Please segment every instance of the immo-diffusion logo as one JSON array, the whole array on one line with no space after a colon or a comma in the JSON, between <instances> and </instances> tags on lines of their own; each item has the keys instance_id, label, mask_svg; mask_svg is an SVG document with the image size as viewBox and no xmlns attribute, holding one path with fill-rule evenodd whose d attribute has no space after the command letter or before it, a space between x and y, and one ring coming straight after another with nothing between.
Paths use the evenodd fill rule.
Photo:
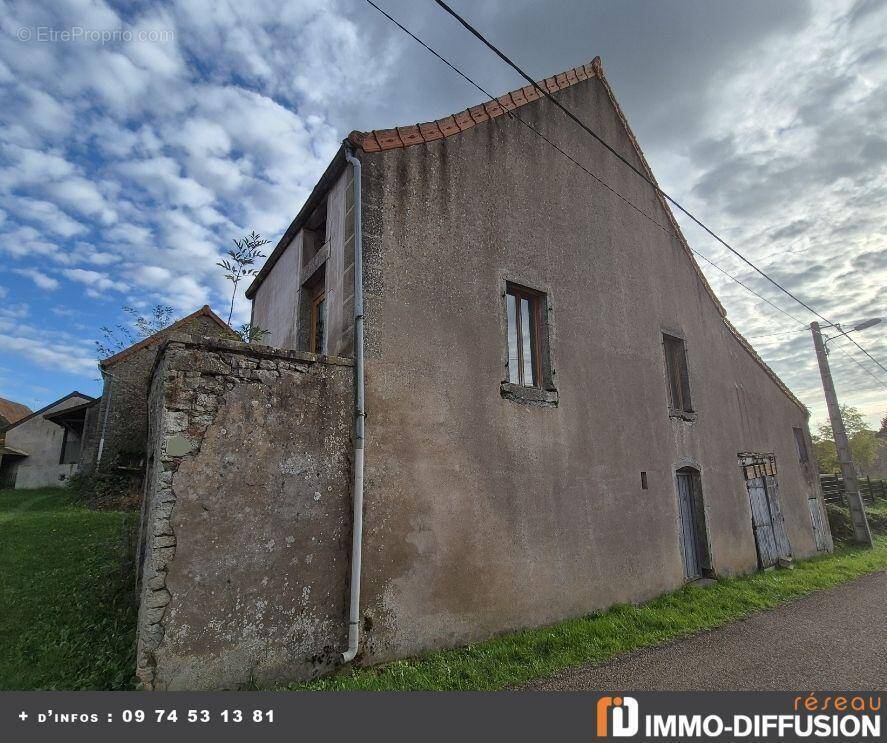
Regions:
<instances>
[{"instance_id":1,"label":"immo-diffusion logo","mask_svg":"<svg viewBox=\"0 0 887 743\"><path fill-rule=\"evenodd\" d=\"M792 704L790 695L786 694L786 709L780 713L755 711L755 698L734 700L738 709L724 712L706 709L706 705L692 695L677 699L665 712L645 711L644 716L640 714L638 701L634 697L613 694L599 697L596 703L596 737L632 738L641 732L645 739L674 740L692 738L718 738L726 734L735 739L783 739L787 736L817 739L827 738L840 740L881 738L881 694L867 695L827 694L811 692L808 696L795 697ZM686 705L687 711L680 710Z\"/></svg>"},{"instance_id":2,"label":"immo-diffusion logo","mask_svg":"<svg viewBox=\"0 0 887 743\"><path fill-rule=\"evenodd\" d=\"M638 702L635 698L627 696L603 696L597 700L596 719L596 733L598 737L630 737L638 734L639 724Z\"/></svg>"}]
</instances>

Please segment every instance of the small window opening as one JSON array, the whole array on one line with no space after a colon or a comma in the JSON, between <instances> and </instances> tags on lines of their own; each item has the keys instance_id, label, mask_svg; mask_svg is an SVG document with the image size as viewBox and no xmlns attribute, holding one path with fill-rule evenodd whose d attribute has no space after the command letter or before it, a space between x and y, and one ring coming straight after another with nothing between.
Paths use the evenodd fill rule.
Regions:
<instances>
[{"instance_id":1,"label":"small window opening","mask_svg":"<svg viewBox=\"0 0 887 743\"><path fill-rule=\"evenodd\" d=\"M310 342L309 347L311 353L323 353L325 334L325 291L323 285L321 285L318 292L313 296L311 304L310 333Z\"/></svg>"},{"instance_id":2,"label":"small window opening","mask_svg":"<svg viewBox=\"0 0 887 743\"><path fill-rule=\"evenodd\" d=\"M79 461L81 446L81 432L65 424L59 462L61 464L77 464Z\"/></svg>"},{"instance_id":3,"label":"small window opening","mask_svg":"<svg viewBox=\"0 0 887 743\"><path fill-rule=\"evenodd\" d=\"M508 340L508 378L510 383L530 387L540 387L542 374L540 351L540 339L542 294L508 284L506 292L507 334Z\"/></svg>"},{"instance_id":4,"label":"small window opening","mask_svg":"<svg viewBox=\"0 0 887 743\"><path fill-rule=\"evenodd\" d=\"M669 401L671 411L675 413L692 413L693 409L691 401L689 379L686 356L685 340L674 336L663 334L663 339L669 384Z\"/></svg>"},{"instance_id":5,"label":"small window opening","mask_svg":"<svg viewBox=\"0 0 887 743\"><path fill-rule=\"evenodd\" d=\"M809 457L806 444L806 440L803 429L799 427L793 427L793 431L795 439L796 447L799 463L804 464L808 463Z\"/></svg>"},{"instance_id":6,"label":"small window opening","mask_svg":"<svg viewBox=\"0 0 887 743\"><path fill-rule=\"evenodd\" d=\"M645 471L641 471L641 486L643 490L647 490L648 488L647 472Z\"/></svg>"},{"instance_id":7,"label":"small window opening","mask_svg":"<svg viewBox=\"0 0 887 743\"><path fill-rule=\"evenodd\" d=\"M307 221L303 229L303 264L307 265L310 260L319 252L327 241L326 228L327 213L326 202L322 202L315 210L311 216Z\"/></svg>"}]
</instances>

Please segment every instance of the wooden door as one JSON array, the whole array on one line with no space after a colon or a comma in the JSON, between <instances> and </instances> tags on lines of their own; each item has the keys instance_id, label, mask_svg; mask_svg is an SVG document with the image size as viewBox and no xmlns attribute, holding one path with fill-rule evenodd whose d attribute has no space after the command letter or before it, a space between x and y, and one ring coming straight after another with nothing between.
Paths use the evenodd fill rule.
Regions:
<instances>
[{"instance_id":1,"label":"wooden door","mask_svg":"<svg viewBox=\"0 0 887 743\"><path fill-rule=\"evenodd\" d=\"M812 496L808 501L815 543L818 551L828 551L829 547L824 515L821 503L817 496Z\"/></svg>"},{"instance_id":2,"label":"wooden door","mask_svg":"<svg viewBox=\"0 0 887 743\"><path fill-rule=\"evenodd\" d=\"M746 481L751 510L753 527L760 568L765 568L775 565L778 559L778 552L768 500L763 478L754 478Z\"/></svg>"},{"instance_id":3,"label":"wooden door","mask_svg":"<svg viewBox=\"0 0 887 743\"><path fill-rule=\"evenodd\" d=\"M692 474L685 472L676 472L680 523L681 547L683 556L685 577L690 580L698 578L700 574L700 563L697 545L698 541L698 530L693 499L693 489Z\"/></svg>"},{"instance_id":4,"label":"wooden door","mask_svg":"<svg viewBox=\"0 0 887 743\"><path fill-rule=\"evenodd\" d=\"M791 548L785 526L779 495L778 481L775 475L769 475L764 478L774 535L778 558L788 558L792 556Z\"/></svg>"}]
</instances>

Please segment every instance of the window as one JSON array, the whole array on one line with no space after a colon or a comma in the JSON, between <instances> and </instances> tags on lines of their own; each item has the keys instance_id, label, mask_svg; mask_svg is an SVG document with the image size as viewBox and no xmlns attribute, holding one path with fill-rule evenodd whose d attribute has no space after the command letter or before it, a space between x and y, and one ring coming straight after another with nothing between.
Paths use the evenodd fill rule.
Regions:
<instances>
[{"instance_id":1,"label":"window","mask_svg":"<svg viewBox=\"0 0 887 743\"><path fill-rule=\"evenodd\" d=\"M81 437L80 432L66 425L65 424L59 462L61 464L77 464L79 461L81 445Z\"/></svg>"},{"instance_id":2,"label":"window","mask_svg":"<svg viewBox=\"0 0 887 743\"><path fill-rule=\"evenodd\" d=\"M540 337L542 295L531 290L517 287L509 284L506 291L507 336L508 348L508 379L511 384L529 387L539 387L542 375L540 353Z\"/></svg>"},{"instance_id":3,"label":"window","mask_svg":"<svg viewBox=\"0 0 887 743\"><path fill-rule=\"evenodd\" d=\"M686 358L685 344L683 339L663 333L663 340L669 385L669 396L670 410L676 414L687 414L693 412L690 394L689 379Z\"/></svg>"},{"instance_id":4,"label":"window","mask_svg":"<svg viewBox=\"0 0 887 743\"><path fill-rule=\"evenodd\" d=\"M320 290L312 299L311 308L310 329L311 331L309 348L312 353L323 353L324 345L325 323L325 293L322 284Z\"/></svg>"},{"instance_id":5,"label":"window","mask_svg":"<svg viewBox=\"0 0 887 743\"><path fill-rule=\"evenodd\" d=\"M795 439L799 463L806 464L809 460L805 437L803 429L798 427L793 427L793 431Z\"/></svg>"}]
</instances>

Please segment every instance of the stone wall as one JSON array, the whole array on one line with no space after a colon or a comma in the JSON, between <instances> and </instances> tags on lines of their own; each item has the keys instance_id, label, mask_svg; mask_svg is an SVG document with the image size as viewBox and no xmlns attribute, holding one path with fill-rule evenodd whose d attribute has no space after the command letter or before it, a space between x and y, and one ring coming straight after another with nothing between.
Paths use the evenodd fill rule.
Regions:
<instances>
[{"instance_id":1,"label":"stone wall","mask_svg":"<svg viewBox=\"0 0 887 743\"><path fill-rule=\"evenodd\" d=\"M225 341L207 343L179 337L164 344L154 368L149 401L149 462L142 522L142 582L138 629L138 675L145 689L234 688L253 681L306 678L326 670L346 644L347 583L350 540L351 436L353 408L353 368L350 360Z\"/></svg>"},{"instance_id":2,"label":"stone wall","mask_svg":"<svg viewBox=\"0 0 887 743\"><path fill-rule=\"evenodd\" d=\"M179 325L176 331L169 328L156 334L156 341L122 356L120 360L102 368L103 390L100 403L88 419L84 431L84 444L81 451L80 466L82 471L89 471L95 466L101 445L101 465L105 467L116 464L137 464L146 446L147 426L147 399L151 375L158 352L167 335L176 332L198 338L214 339L222 337L236 338L233 331L227 330L206 315L198 315Z\"/></svg>"}]
</instances>

